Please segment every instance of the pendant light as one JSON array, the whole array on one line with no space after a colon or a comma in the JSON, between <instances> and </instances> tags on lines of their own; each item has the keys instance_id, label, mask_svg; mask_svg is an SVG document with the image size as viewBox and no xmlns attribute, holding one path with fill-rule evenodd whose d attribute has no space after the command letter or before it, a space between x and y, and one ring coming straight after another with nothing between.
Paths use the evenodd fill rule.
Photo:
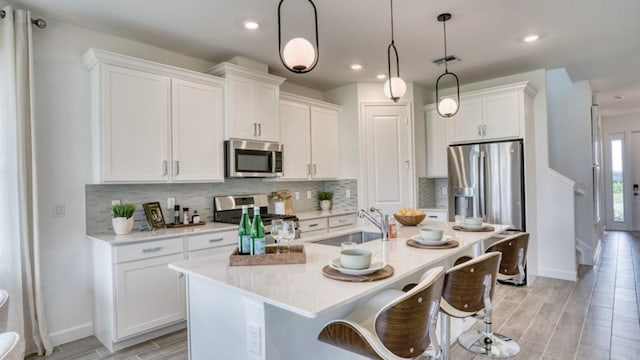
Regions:
<instances>
[{"instance_id":1,"label":"pendant light","mask_svg":"<svg viewBox=\"0 0 640 360\"><path fill-rule=\"evenodd\" d=\"M437 16L437 20L443 23L444 45L444 54L445 72L438 77L436 84L436 96L437 106L436 108L439 115L443 117L451 117L457 114L460 106L460 97L459 78L453 73L448 71L447 53L446 34L446 21L451 19L451 13L444 13ZM454 77L456 82L457 100L450 97L446 97L440 98L439 94L440 80L447 75Z\"/></svg>"},{"instance_id":2,"label":"pendant light","mask_svg":"<svg viewBox=\"0 0 640 360\"><path fill-rule=\"evenodd\" d=\"M391 42L388 47L387 55L388 65L388 79L384 85L384 96L396 102L406 93L406 83L400 78L399 69L399 59L397 49L395 45L394 38L393 13L393 0L390 0L391 8ZM392 49L395 55L396 67L396 77L391 77L391 53Z\"/></svg>"},{"instance_id":3,"label":"pendant light","mask_svg":"<svg viewBox=\"0 0 640 360\"><path fill-rule=\"evenodd\" d=\"M278 47L280 59L285 67L289 70L295 73L306 73L312 71L316 66L318 61L319 55L318 26L318 20L316 7L312 0L308 0L312 7L314 12L315 24L315 31L316 43L315 48L307 39L300 37L292 38L283 48L281 36L281 7L284 0L280 0L278 7Z\"/></svg>"}]
</instances>

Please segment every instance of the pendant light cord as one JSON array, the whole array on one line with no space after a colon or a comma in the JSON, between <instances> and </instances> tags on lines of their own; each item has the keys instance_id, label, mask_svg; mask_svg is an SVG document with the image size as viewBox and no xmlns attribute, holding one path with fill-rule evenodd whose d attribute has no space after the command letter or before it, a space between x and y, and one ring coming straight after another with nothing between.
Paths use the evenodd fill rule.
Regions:
<instances>
[{"instance_id":1,"label":"pendant light cord","mask_svg":"<svg viewBox=\"0 0 640 360\"><path fill-rule=\"evenodd\" d=\"M447 52L446 30L446 21L448 20L444 20L443 23L443 30L444 48L444 57L445 69L445 73L448 73L448 69Z\"/></svg>"},{"instance_id":2,"label":"pendant light cord","mask_svg":"<svg viewBox=\"0 0 640 360\"><path fill-rule=\"evenodd\" d=\"M390 0L390 5L391 23L391 42L393 45L394 41L394 29L393 12L393 0Z\"/></svg>"}]
</instances>

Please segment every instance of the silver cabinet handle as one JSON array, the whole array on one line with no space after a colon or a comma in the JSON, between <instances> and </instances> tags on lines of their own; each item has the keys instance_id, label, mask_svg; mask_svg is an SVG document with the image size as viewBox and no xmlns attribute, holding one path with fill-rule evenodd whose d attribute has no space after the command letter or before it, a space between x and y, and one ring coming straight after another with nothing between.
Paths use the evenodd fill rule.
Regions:
<instances>
[{"instance_id":1,"label":"silver cabinet handle","mask_svg":"<svg viewBox=\"0 0 640 360\"><path fill-rule=\"evenodd\" d=\"M487 125L485 123L483 126L483 134L481 135L486 136L486 129Z\"/></svg>"},{"instance_id":2,"label":"silver cabinet handle","mask_svg":"<svg viewBox=\"0 0 640 360\"><path fill-rule=\"evenodd\" d=\"M166 176L168 171L167 168L167 160L163 160L162 163L162 168L163 176Z\"/></svg>"},{"instance_id":3,"label":"silver cabinet handle","mask_svg":"<svg viewBox=\"0 0 640 360\"><path fill-rule=\"evenodd\" d=\"M146 248L141 251L144 253L150 253L159 251L163 248L160 246L152 248Z\"/></svg>"},{"instance_id":4,"label":"silver cabinet handle","mask_svg":"<svg viewBox=\"0 0 640 360\"><path fill-rule=\"evenodd\" d=\"M430 215L427 217L432 218L438 218L438 216L434 215Z\"/></svg>"},{"instance_id":5,"label":"silver cabinet handle","mask_svg":"<svg viewBox=\"0 0 640 360\"><path fill-rule=\"evenodd\" d=\"M313 175L316 175L317 172L316 169L317 171L316 164L313 164Z\"/></svg>"},{"instance_id":6,"label":"silver cabinet handle","mask_svg":"<svg viewBox=\"0 0 640 360\"><path fill-rule=\"evenodd\" d=\"M337 222L342 223L344 223L348 221L349 220L343 219L341 219Z\"/></svg>"},{"instance_id":7,"label":"silver cabinet handle","mask_svg":"<svg viewBox=\"0 0 640 360\"><path fill-rule=\"evenodd\" d=\"M180 171L179 165L179 161L177 159L175 162L174 160L175 168L175 175L179 175Z\"/></svg>"},{"instance_id":8,"label":"silver cabinet handle","mask_svg":"<svg viewBox=\"0 0 640 360\"><path fill-rule=\"evenodd\" d=\"M478 126L477 130L478 128L477 134L478 132L478 136L482 136L482 125L478 125Z\"/></svg>"},{"instance_id":9,"label":"silver cabinet handle","mask_svg":"<svg viewBox=\"0 0 640 360\"><path fill-rule=\"evenodd\" d=\"M253 123L254 129L253 136L257 136L257 123Z\"/></svg>"},{"instance_id":10,"label":"silver cabinet handle","mask_svg":"<svg viewBox=\"0 0 640 360\"><path fill-rule=\"evenodd\" d=\"M256 124L258 125L258 136L261 136L262 135L261 128L261 123Z\"/></svg>"},{"instance_id":11,"label":"silver cabinet handle","mask_svg":"<svg viewBox=\"0 0 640 360\"><path fill-rule=\"evenodd\" d=\"M208 239L210 240L208 241L209 243L218 242L223 240L225 239L221 237L221 238Z\"/></svg>"},{"instance_id":12,"label":"silver cabinet handle","mask_svg":"<svg viewBox=\"0 0 640 360\"><path fill-rule=\"evenodd\" d=\"M180 279L184 277L184 273L179 273L179 276L178 276Z\"/></svg>"},{"instance_id":13,"label":"silver cabinet handle","mask_svg":"<svg viewBox=\"0 0 640 360\"><path fill-rule=\"evenodd\" d=\"M309 228L314 227L316 227L320 224L317 223L315 224L309 224L308 226Z\"/></svg>"},{"instance_id":14,"label":"silver cabinet handle","mask_svg":"<svg viewBox=\"0 0 640 360\"><path fill-rule=\"evenodd\" d=\"M307 164L307 175L311 175L311 165L309 164Z\"/></svg>"}]
</instances>

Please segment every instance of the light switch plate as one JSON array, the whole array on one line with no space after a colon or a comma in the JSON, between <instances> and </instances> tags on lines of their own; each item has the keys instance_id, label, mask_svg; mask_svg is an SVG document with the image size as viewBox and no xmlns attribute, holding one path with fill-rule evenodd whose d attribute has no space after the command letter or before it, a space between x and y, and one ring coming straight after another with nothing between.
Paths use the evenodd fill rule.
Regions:
<instances>
[{"instance_id":1,"label":"light switch plate","mask_svg":"<svg viewBox=\"0 0 640 360\"><path fill-rule=\"evenodd\" d=\"M348 189L347 188L345 195L346 198L351 198L351 191Z\"/></svg>"},{"instance_id":2,"label":"light switch plate","mask_svg":"<svg viewBox=\"0 0 640 360\"><path fill-rule=\"evenodd\" d=\"M447 189L448 188L445 187L441 188L441 195L447 195Z\"/></svg>"},{"instance_id":3,"label":"light switch plate","mask_svg":"<svg viewBox=\"0 0 640 360\"><path fill-rule=\"evenodd\" d=\"M248 323L248 334L249 332L248 341L248 346L250 351L257 355L261 355L261 325L253 323Z\"/></svg>"},{"instance_id":4,"label":"light switch plate","mask_svg":"<svg viewBox=\"0 0 640 360\"><path fill-rule=\"evenodd\" d=\"M312 195L312 192L311 191L307 191L307 199L311 199Z\"/></svg>"},{"instance_id":5,"label":"light switch plate","mask_svg":"<svg viewBox=\"0 0 640 360\"><path fill-rule=\"evenodd\" d=\"M167 207L169 210L174 209L175 205L175 197L169 197L167 200Z\"/></svg>"},{"instance_id":6,"label":"light switch plate","mask_svg":"<svg viewBox=\"0 0 640 360\"><path fill-rule=\"evenodd\" d=\"M294 192L294 194L295 200L299 200L300 198L300 193L298 192Z\"/></svg>"}]
</instances>

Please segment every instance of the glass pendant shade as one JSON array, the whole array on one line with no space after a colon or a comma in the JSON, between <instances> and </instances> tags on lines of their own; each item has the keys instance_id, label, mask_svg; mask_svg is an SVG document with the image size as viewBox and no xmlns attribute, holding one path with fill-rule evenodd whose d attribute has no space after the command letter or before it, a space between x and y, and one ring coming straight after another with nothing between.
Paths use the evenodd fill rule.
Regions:
<instances>
[{"instance_id":1,"label":"glass pendant shade","mask_svg":"<svg viewBox=\"0 0 640 360\"><path fill-rule=\"evenodd\" d=\"M458 110L459 105L457 101L451 98L442 98L438 103L438 113L445 117L450 117L456 114Z\"/></svg>"},{"instance_id":2,"label":"glass pendant shade","mask_svg":"<svg viewBox=\"0 0 640 360\"><path fill-rule=\"evenodd\" d=\"M316 67L319 57L318 22L317 10L315 5L312 0L307 0L313 9L315 30L315 46L307 39L300 37L296 37L287 42L283 49L282 42L281 8L284 0L280 0L278 7L278 49L280 58L284 66L290 71L296 73L306 73L311 71Z\"/></svg>"},{"instance_id":3,"label":"glass pendant shade","mask_svg":"<svg viewBox=\"0 0 640 360\"><path fill-rule=\"evenodd\" d=\"M291 40L286 44L283 50L283 58L284 62L287 67L298 71L302 71L308 69L314 62L316 54L314 47L307 39L299 37Z\"/></svg>"},{"instance_id":4,"label":"glass pendant shade","mask_svg":"<svg viewBox=\"0 0 640 360\"><path fill-rule=\"evenodd\" d=\"M384 96L396 102L406 93L406 84L401 78L397 77L393 77L386 81L384 85Z\"/></svg>"}]
</instances>

